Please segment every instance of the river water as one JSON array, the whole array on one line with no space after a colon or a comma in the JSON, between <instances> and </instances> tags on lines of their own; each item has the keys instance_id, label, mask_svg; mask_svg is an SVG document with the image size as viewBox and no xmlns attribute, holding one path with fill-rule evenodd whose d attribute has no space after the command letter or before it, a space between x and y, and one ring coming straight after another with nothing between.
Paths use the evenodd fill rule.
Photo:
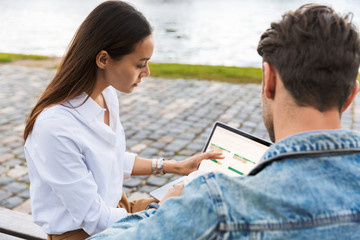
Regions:
<instances>
[{"instance_id":1,"label":"river water","mask_svg":"<svg viewBox=\"0 0 360 240\"><path fill-rule=\"evenodd\" d=\"M236 66L260 66L261 60L256 51L256 47L261 34L269 27L270 22L279 20L284 12L288 10L294 10L309 1L298 0L179 0L135 0L129 1L145 15L154 27L155 49L152 61L159 62L168 62ZM0 52L14 52L55 56L62 56L77 28L91 10L103 1L96 0L0 0ZM337 11L341 13L354 12L353 22L359 27L360 23L360 0L334 0L320 1L314 0L313 2L330 5Z\"/></svg>"}]
</instances>

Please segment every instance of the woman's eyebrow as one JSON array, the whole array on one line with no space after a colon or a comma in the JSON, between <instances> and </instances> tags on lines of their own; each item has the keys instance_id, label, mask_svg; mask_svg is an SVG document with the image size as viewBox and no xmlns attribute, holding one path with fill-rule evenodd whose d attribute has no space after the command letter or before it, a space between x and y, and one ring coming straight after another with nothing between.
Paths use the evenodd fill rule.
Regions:
<instances>
[{"instance_id":1,"label":"woman's eyebrow","mask_svg":"<svg viewBox=\"0 0 360 240\"><path fill-rule=\"evenodd\" d=\"M150 60L150 58L141 58L140 61L146 61Z\"/></svg>"}]
</instances>

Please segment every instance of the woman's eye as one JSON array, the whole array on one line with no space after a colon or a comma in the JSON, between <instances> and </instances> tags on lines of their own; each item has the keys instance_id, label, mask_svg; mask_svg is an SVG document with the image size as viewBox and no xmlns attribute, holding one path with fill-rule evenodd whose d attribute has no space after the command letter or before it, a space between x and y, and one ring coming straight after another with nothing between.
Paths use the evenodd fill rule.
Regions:
<instances>
[{"instance_id":1,"label":"woman's eye","mask_svg":"<svg viewBox=\"0 0 360 240\"><path fill-rule=\"evenodd\" d=\"M146 67L146 64L142 65L137 65L137 68L141 69Z\"/></svg>"}]
</instances>

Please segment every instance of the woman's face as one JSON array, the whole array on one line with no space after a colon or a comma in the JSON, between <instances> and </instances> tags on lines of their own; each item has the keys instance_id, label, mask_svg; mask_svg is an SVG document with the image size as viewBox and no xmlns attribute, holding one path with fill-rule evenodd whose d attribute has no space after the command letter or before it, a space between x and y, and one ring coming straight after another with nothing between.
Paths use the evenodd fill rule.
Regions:
<instances>
[{"instance_id":1,"label":"woman's face","mask_svg":"<svg viewBox=\"0 0 360 240\"><path fill-rule=\"evenodd\" d=\"M142 78L150 76L150 70L148 64L148 62L151 57L153 53L154 48L154 44L152 34L139 42L136 46L135 51L129 54L124 56L119 60L114 60L110 57L105 69L104 70L104 75L105 81L116 89L121 92L128 93L132 92L134 88L140 84Z\"/></svg>"}]
</instances>

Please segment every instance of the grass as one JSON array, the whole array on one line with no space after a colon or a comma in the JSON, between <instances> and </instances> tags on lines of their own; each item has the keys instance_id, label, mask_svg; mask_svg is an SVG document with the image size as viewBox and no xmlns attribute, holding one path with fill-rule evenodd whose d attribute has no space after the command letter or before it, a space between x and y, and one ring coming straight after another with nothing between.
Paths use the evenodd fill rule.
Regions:
<instances>
[{"instance_id":1,"label":"grass","mask_svg":"<svg viewBox=\"0 0 360 240\"><path fill-rule=\"evenodd\" d=\"M180 64L168 63L149 63L152 78L153 77L174 78L197 79L201 79L221 81L225 82L242 83L261 83L262 75L262 71L260 68L246 67L231 67L223 66L201 65Z\"/></svg>"},{"instance_id":2,"label":"grass","mask_svg":"<svg viewBox=\"0 0 360 240\"><path fill-rule=\"evenodd\" d=\"M50 59L49 57L40 55L31 55L23 54L5 53L0 53L0 63L13 62L11 61L27 59L37 60L41 60Z\"/></svg>"},{"instance_id":3,"label":"grass","mask_svg":"<svg viewBox=\"0 0 360 240\"><path fill-rule=\"evenodd\" d=\"M201 65L180 64L170 63L149 63L150 66L151 76L154 77L170 78L174 79L178 78L191 79L199 79L212 80L225 82L240 83L261 83L262 77L262 71L260 68L246 67L233 67L223 66ZM10 62L23 59L40 60L52 59L51 57L36 55L17 54L11 53L0 53L0 63ZM360 81L360 76L359 74L357 80Z\"/></svg>"}]
</instances>

